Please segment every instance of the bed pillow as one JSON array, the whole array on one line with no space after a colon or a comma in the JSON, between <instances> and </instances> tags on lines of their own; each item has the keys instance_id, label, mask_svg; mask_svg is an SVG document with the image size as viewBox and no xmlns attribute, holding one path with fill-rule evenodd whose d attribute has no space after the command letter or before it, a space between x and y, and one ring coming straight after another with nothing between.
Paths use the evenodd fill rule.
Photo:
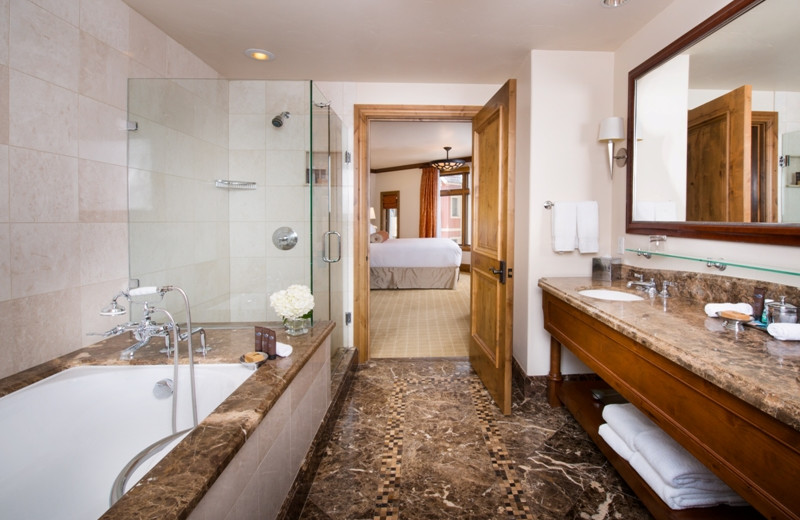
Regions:
<instances>
[{"instance_id":1,"label":"bed pillow","mask_svg":"<svg viewBox=\"0 0 800 520\"><path fill-rule=\"evenodd\" d=\"M370 243L379 243L384 241L383 236L379 233L377 232L370 234L369 239Z\"/></svg>"},{"instance_id":2,"label":"bed pillow","mask_svg":"<svg viewBox=\"0 0 800 520\"><path fill-rule=\"evenodd\" d=\"M376 233L377 231L377 226L373 224L369 224L369 231L370 235Z\"/></svg>"},{"instance_id":3,"label":"bed pillow","mask_svg":"<svg viewBox=\"0 0 800 520\"><path fill-rule=\"evenodd\" d=\"M389 239L389 234L387 231L383 230L379 231L376 233L382 236L382 242L388 241Z\"/></svg>"}]
</instances>

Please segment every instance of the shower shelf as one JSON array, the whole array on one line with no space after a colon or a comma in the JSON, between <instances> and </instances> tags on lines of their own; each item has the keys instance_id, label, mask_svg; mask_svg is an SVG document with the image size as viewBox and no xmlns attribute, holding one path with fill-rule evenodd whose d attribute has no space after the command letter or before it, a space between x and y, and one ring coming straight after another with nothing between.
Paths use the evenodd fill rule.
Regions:
<instances>
[{"instance_id":1,"label":"shower shelf","mask_svg":"<svg viewBox=\"0 0 800 520\"><path fill-rule=\"evenodd\" d=\"M724 260L720 259L702 258L683 255L671 254L654 251L649 251L641 249L626 249L624 250L648 258L655 256L701 262L705 263L709 267L715 267L721 271L729 266L766 272L782 274L796 276L800 276L800 272L789 271L782 269L744 264Z\"/></svg>"},{"instance_id":2,"label":"shower shelf","mask_svg":"<svg viewBox=\"0 0 800 520\"><path fill-rule=\"evenodd\" d=\"M228 189L240 189L251 190L256 189L256 182L248 181L242 181L228 180L216 179L215 182L215 187L219 188Z\"/></svg>"}]
</instances>

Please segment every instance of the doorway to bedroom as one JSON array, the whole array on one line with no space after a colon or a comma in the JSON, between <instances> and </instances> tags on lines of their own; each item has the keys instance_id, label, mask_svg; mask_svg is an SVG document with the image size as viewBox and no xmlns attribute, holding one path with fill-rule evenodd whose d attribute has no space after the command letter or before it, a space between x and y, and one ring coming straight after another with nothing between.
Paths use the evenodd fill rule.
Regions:
<instances>
[{"instance_id":1,"label":"doorway to bedroom","mask_svg":"<svg viewBox=\"0 0 800 520\"><path fill-rule=\"evenodd\" d=\"M469 257L470 217L469 177L472 141L471 119L436 121L421 121L414 116L413 120L373 121L370 125L368 147L369 180L366 199L362 203L369 208L370 231L385 230L394 239L416 239L422 236L420 221L424 218L421 173L433 160L444 158L446 145L448 157L467 159L459 170L439 172L436 218L436 236L449 240L461 249L460 269L452 289L427 288L426 284L410 289L375 289L375 283L369 291L369 358L415 358L468 357L470 337L470 290ZM394 210L396 228L389 229L386 214ZM370 251L370 259L376 256Z\"/></svg>"}]
</instances>

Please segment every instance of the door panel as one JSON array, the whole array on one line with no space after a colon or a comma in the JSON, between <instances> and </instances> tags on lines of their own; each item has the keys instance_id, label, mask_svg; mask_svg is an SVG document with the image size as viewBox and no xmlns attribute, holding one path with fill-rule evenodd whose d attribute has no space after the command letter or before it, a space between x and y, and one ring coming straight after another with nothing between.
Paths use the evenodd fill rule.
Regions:
<instances>
[{"instance_id":1,"label":"door panel","mask_svg":"<svg viewBox=\"0 0 800 520\"><path fill-rule=\"evenodd\" d=\"M750 85L746 85L689 111L687 151L687 200L686 221L736 222L749 222L751 218L750 196L751 136L751 105L752 91Z\"/></svg>"},{"instance_id":2,"label":"door panel","mask_svg":"<svg viewBox=\"0 0 800 520\"><path fill-rule=\"evenodd\" d=\"M511 374L513 295L513 203L515 138L516 88L515 80L509 80L479 112L473 119L473 202L472 249L471 324L470 363L503 413L511 414Z\"/></svg>"}]
</instances>

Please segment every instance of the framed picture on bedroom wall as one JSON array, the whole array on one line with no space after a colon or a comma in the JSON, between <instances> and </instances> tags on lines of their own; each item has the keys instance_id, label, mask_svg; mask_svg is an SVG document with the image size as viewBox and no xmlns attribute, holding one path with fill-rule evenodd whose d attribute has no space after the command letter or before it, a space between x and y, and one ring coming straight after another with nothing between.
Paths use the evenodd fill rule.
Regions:
<instances>
[{"instance_id":1,"label":"framed picture on bedroom wall","mask_svg":"<svg viewBox=\"0 0 800 520\"><path fill-rule=\"evenodd\" d=\"M325 152L314 152L312 156L309 152L306 152L306 167L305 184L311 184L313 178L313 184L327 184L328 180L328 154Z\"/></svg>"}]
</instances>

